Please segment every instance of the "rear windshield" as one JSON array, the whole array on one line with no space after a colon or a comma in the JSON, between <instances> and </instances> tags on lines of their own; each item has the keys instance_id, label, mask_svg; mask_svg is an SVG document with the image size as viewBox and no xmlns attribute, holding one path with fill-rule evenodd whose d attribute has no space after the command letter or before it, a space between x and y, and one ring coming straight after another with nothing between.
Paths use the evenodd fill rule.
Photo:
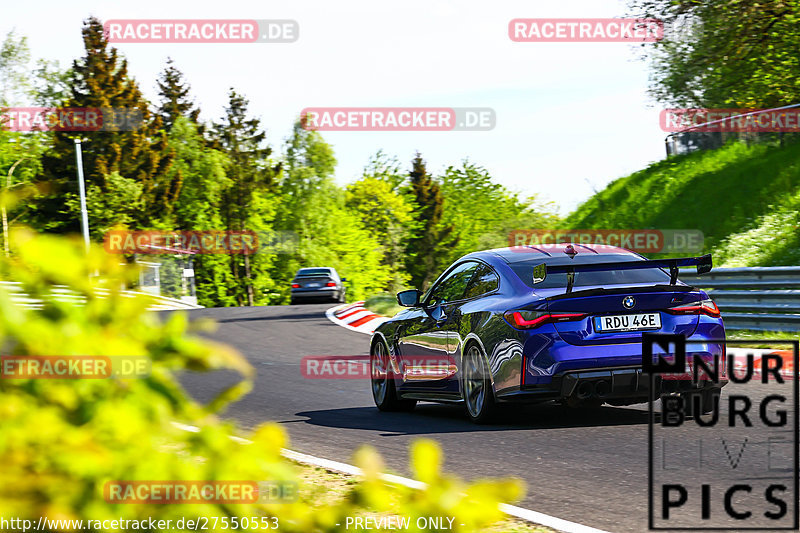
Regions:
<instances>
[{"instance_id":1,"label":"rear windshield","mask_svg":"<svg viewBox=\"0 0 800 533\"><path fill-rule=\"evenodd\" d=\"M327 276L331 275L330 269L326 268L310 268L306 269L300 269L295 276L299 277L322 276Z\"/></svg>"},{"instance_id":2,"label":"rear windshield","mask_svg":"<svg viewBox=\"0 0 800 533\"><path fill-rule=\"evenodd\" d=\"M664 284L669 283L670 277L668 273L658 267L639 270L613 270L594 272L575 272L574 287L587 286L598 286L647 283L656 284ZM533 288L533 267L543 262L555 265L569 264L561 258L549 261L539 258L508 264L524 283ZM535 288L567 288L567 274L563 273L557 274L548 274L543 282L535 284ZM585 261L582 263L607 262L638 261L638 258L629 256L617 256L612 258L607 257L596 261Z\"/></svg>"}]
</instances>

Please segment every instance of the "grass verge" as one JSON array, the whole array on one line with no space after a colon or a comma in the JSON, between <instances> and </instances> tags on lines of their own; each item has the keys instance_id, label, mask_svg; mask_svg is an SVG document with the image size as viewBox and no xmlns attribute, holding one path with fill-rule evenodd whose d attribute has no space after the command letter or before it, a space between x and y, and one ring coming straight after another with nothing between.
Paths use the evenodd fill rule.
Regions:
<instances>
[{"instance_id":1,"label":"grass verge","mask_svg":"<svg viewBox=\"0 0 800 533\"><path fill-rule=\"evenodd\" d=\"M800 259L800 232L796 230L800 216L800 151L795 143L781 145L732 143L720 149L699 151L661 160L638 172L611 182L607 187L590 198L568 216L564 224L569 228L591 228L696 229L703 232L705 253L713 252L715 267L796 265ZM709 215L715 206L721 208L724 216Z\"/></svg>"},{"instance_id":2,"label":"grass verge","mask_svg":"<svg viewBox=\"0 0 800 533\"><path fill-rule=\"evenodd\" d=\"M334 505L338 502L342 502L348 497L348 493L358 481L356 477L301 463L295 463L298 469L300 485L299 494L304 500L317 502L321 505ZM508 518L494 524L483 531L490 533L555 533L551 529L535 525L518 519ZM359 516L378 516L365 511Z\"/></svg>"},{"instance_id":3,"label":"grass verge","mask_svg":"<svg viewBox=\"0 0 800 533\"><path fill-rule=\"evenodd\" d=\"M790 349L790 346L784 343L773 344L761 341L766 340L787 340L796 341L800 339L800 333L795 332L765 331L739 330L730 330L726 332L726 338L730 340L753 340L752 343L737 344L736 347L748 348L771 349L781 349L783 350Z\"/></svg>"},{"instance_id":4,"label":"grass verge","mask_svg":"<svg viewBox=\"0 0 800 533\"><path fill-rule=\"evenodd\" d=\"M393 316L405 308L398 305L395 296L387 293L372 296L366 299L364 306L366 308L374 313L384 316Z\"/></svg>"}]
</instances>

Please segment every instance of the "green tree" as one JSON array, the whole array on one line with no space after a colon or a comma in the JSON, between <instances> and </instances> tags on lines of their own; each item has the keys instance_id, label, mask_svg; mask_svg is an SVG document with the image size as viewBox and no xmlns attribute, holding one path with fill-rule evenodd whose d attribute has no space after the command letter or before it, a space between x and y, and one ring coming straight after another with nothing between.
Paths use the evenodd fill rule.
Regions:
<instances>
[{"instance_id":1,"label":"green tree","mask_svg":"<svg viewBox=\"0 0 800 533\"><path fill-rule=\"evenodd\" d=\"M248 117L248 100L231 88L228 102L222 122L213 124L215 141L228 158L229 164L226 174L230 184L222 192L222 203L221 210L222 220L227 230L267 230L274 215L274 208L270 204L270 193L281 171L281 164L271 160L272 149L266 144L266 133L261 128L260 119ZM251 262L255 260L262 262L266 260L266 254L251 255L247 254L230 254L230 268L237 287L236 297L239 305L254 305L256 296Z\"/></svg>"},{"instance_id":2,"label":"green tree","mask_svg":"<svg viewBox=\"0 0 800 533\"><path fill-rule=\"evenodd\" d=\"M652 47L652 93L659 101L679 107L735 107L758 108L773 107L800 102L800 78L796 75L800 66L800 3L780 0L768 0L756 2L720 0L699 1L693 0L632 0L631 9L633 15L658 18L665 22L665 39L647 46Z\"/></svg>"},{"instance_id":3,"label":"green tree","mask_svg":"<svg viewBox=\"0 0 800 533\"><path fill-rule=\"evenodd\" d=\"M192 230L218 230L224 228L221 210L223 202L223 192L232 185L226 174L229 163L228 157L222 152L207 145L196 123L184 116L178 116L169 132L169 144L175 151L174 163L167 172L178 174L182 185L170 222L164 224L165 229ZM236 290L229 288L235 286L230 266L230 258L223 254L197 254L192 257L195 274L196 292L199 304L208 307L237 306Z\"/></svg>"},{"instance_id":4,"label":"green tree","mask_svg":"<svg viewBox=\"0 0 800 533\"><path fill-rule=\"evenodd\" d=\"M428 174L425 162L418 152L412 162L412 169L409 175L410 192L415 204L414 215L419 224L416 233L409 238L406 250L406 269L414 286L424 289L432 282L445 262L438 252L448 246L454 246L458 243L453 237L454 226L441 224L445 201L439 184Z\"/></svg>"},{"instance_id":5,"label":"green tree","mask_svg":"<svg viewBox=\"0 0 800 533\"><path fill-rule=\"evenodd\" d=\"M36 210L39 193L48 191L47 184L38 183L38 190L31 185L42 173L42 156L49 147L52 135L46 132L21 132L2 131L9 126L0 122L0 184L4 192L2 214L4 230L18 221L27 221ZM30 70L31 56L25 37L20 37L12 30L0 46L0 107L32 103L41 106L57 106L63 101L66 73L59 69L57 62L38 60L36 69Z\"/></svg>"},{"instance_id":6,"label":"green tree","mask_svg":"<svg viewBox=\"0 0 800 533\"><path fill-rule=\"evenodd\" d=\"M45 134L32 132L24 133L9 131L10 125L0 117L0 186L2 190L0 217L2 219L3 247L8 250L7 242L9 227L26 214L28 203L35 191L28 186L41 169L41 156L45 149L47 138ZM26 38L18 36L15 31L10 31L0 45L0 115L9 107L25 103L33 94L32 76L29 68L31 57Z\"/></svg>"},{"instance_id":7,"label":"green tree","mask_svg":"<svg viewBox=\"0 0 800 533\"><path fill-rule=\"evenodd\" d=\"M333 175L336 163L335 156L331 147L318 132L305 129L301 120L297 120L294 125L291 134L284 142L284 171L279 187L280 202L275 223L276 229L294 232L302 242L315 238L311 227L320 217L327 218L321 191ZM281 279L288 283L297 267L298 256L285 255L279 259Z\"/></svg>"},{"instance_id":8,"label":"green tree","mask_svg":"<svg viewBox=\"0 0 800 533\"><path fill-rule=\"evenodd\" d=\"M36 195L36 190L32 185L34 179L41 171L41 157L47 147L47 139L43 133L22 133L5 131L0 123L0 186L2 190L0 197L0 218L2 222L4 249L8 250L6 241L8 230L18 221L26 218Z\"/></svg>"},{"instance_id":9,"label":"green tree","mask_svg":"<svg viewBox=\"0 0 800 533\"><path fill-rule=\"evenodd\" d=\"M53 134L53 145L43 160L44 172L43 180L50 189L50 195L39 204L37 227L55 231L77 231L79 214L63 202L64 193L77 189L74 179L76 175L74 138L79 134L84 140L84 164L87 189L96 186L105 194L109 193L107 177L116 172L124 178L134 180L141 186L143 207L136 216L136 225L141 227L170 214L180 191L181 182L169 181L166 171L171 164L173 155L167 144L167 138L159 116L153 116L137 84L128 74L127 61L119 57L117 50L108 45L101 22L95 18L88 18L82 30L86 56L73 62L70 97L66 103L68 107L126 110L142 119L130 132L126 126L119 131L57 132Z\"/></svg>"},{"instance_id":10,"label":"green tree","mask_svg":"<svg viewBox=\"0 0 800 533\"><path fill-rule=\"evenodd\" d=\"M168 141L175 153L174 162L168 171L172 179L181 181L182 186L176 201L169 227L188 230L217 229L222 227L221 208L223 201L223 194L234 185L228 177L227 170L230 164L228 156L221 151L207 146L197 124L186 117L178 116L169 132Z\"/></svg>"},{"instance_id":11,"label":"green tree","mask_svg":"<svg viewBox=\"0 0 800 533\"><path fill-rule=\"evenodd\" d=\"M477 250L508 246L510 232L514 230L550 228L559 220L550 207L539 203L535 197L521 198L493 180L487 170L465 160L460 167L449 167L441 177L441 190L445 200L442 220L442 224L455 228L454 233L457 238L455 246L440 249L440 253L450 262L468 253Z\"/></svg>"},{"instance_id":12,"label":"green tree","mask_svg":"<svg viewBox=\"0 0 800 533\"><path fill-rule=\"evenodd\" d=\"M370 158L368 163L363 170L362 177L367 178L373 178L390 183L392 190L400 192L403 184L408 180L408 174L402 171L402 165L396 157L391 156L380 150Z\"/></svg>"},{"instance_id":13,"label":"green tree","mask_svg":"<svg viewBox=\"0 0 800 533\"><path fill-rule=\"evenodd\" d=\"M334 183L333 177L336 161L333 151L317 131L306 130L299 120L285 144L285 170L280 185L281 204L276 222L276 229L292 231L297 235L297 247L294 253L281 255L276 261L276 273L277 287L284 299L288 298L290 280L298 268L310 266L330 266L336 268L340 275L347 278L348 297L357 299L386 289L393 277L391 270L385 263L382 247L373 232L366 228L357 212L347 208L345 192Z\"/></svg>"},{"instance_id":14,"label":"green tree","mask_svg":"<svg viewBox=\"0 0 800 533\"><path fill-rule=\"evenodd\" d=\"M86 192L86 200L88 217L91 222L90 227L90 234L93 240L102 241L106 232L117 226L123 226L127 227L136 226L136 222L143 208L142 184L132 179L122 176L117 172L113 172L106 177L105 184L103 188L96 184L88 185ZM67 192L64 198L64 203L69 210L79 212L80 208L80 200L78 194L74 192Z\"/></svg>"},{"instance_id":15,"label":"green tree","mask_svg":"<svg viewBox=\"0 0 800 533\"><path fill-rule=\"evenodd\" d=\"M170 130L178 117L186 117L197 124L200 109L196 107L190 96L190 86L185 80L182 72L176 68L172 59L168 58L166 67L157 81L158 88L161 101L158 112L166 129Z\"/></svg>"},{"instance_id":16,"label":"green tree","mask_svg":"<svg viewBox=\"0 0 800 533\"><path fill-rule=\"evenodd\" d=\"M388 289L393 292L409 282L404 272L403 257L407 238L413 221L412 206L403 195L394 191L390 181L374 177L364 177L346 187L345 205L347 209L358 216L360 226L368 231L380 244L383 256L383 263L390 269L394 277Z\"/></svg>"},{"instance_id":17,"label":"green tree","mask_svg":"<svg viewBox=\"0 0 800 533\"><path fill-rule=\"evenodd\" d=\"M57 61L38 59L31 68L32 58L26 37L18 35L13 29L0 44L0 106L9 106L32 105L48 107L61 105L67 97L69 88L68 84L70 71L62 69Z\"/></svg>"},{"instance_id":18,"label":"green tree","mask_svg":"<svg viewBox=\"0 0 800 533\"><path fill-rule=\"evenodd\" d=\"M26 37L17 35L16 30L11 30L0 45L0 107L8 107L25 103L31 91L31 86L30 82L31 76L29 65L31 57Z\"/></svg>"},{"instance_id":19,"label":"green tree","mask_svg":"<svg viewBox=\"0 0 800 533\"><path fill-rule=\"evenodd\" d=\"M331 147L324 140L318 132L304 128L301 121L297 121L293 127L292 133L286 142L285 151L286 168L293 173L292 178L283 185L292 189L286 192L292 192L302 197L326 179L333 176L336 164L335 156Z\"/></svg>"},{"instance_id":20,"label":"green tree","mask_svg":"<svg viewBox=\"0 0 800 533\"><path fill-rule=\"evenodd\" d=\"M70 81L74 75L70 68L61 68L59 61L52 61L43 59L39 59L33 72L33 101L36 105L44 107L60 107L69 98L70 90Z\"/></svg>"},{"instance_id":21,"label":"green tree","mask_svg":"<svg viewBox=\"0 0 800 533\"><path fill-rule=\"evenodd\" d=\"M2 191L2 222L4 240L9 226L26 214L28 201L34 191L26 187L41 170L41 156L45 149L46 137L43 133L23 133L8 131L9 125L0 118L0 187ZM33 94L32 75L30 68L31 56L26 37L20 36L12 29L0 44L0 114L8 107L26 104Z\"/></svg>"}]
</instances>

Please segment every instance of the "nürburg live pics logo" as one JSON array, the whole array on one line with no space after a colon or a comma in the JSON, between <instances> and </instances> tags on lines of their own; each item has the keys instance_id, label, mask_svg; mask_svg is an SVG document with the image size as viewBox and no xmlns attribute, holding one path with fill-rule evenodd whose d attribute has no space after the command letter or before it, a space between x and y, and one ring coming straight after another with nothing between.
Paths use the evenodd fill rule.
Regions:
<instances>
[{"instance_id":1,"label":"n\u00fcrburg live pics logo","mask_svg":"<svg viewBox=\"0 0 800 533\"><path fill-rule=\"evenodd\" d=\"M643 333L643 371L649 374L649 488L648 517L650 530L702 530L769 531L798 529L798 341L753 340L745 341L717 340L694 342L681 335ZM749 348L758 345L783 346L777 350Z\"/></svg>"}]
</instances>

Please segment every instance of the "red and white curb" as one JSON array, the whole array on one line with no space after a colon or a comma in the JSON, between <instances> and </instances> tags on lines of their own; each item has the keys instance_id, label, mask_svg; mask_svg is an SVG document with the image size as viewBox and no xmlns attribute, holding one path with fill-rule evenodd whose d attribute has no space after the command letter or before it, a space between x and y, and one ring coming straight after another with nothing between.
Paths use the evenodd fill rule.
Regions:
<instances>
[{"instance_id":1,"label":"red and white curb","mask_svg":"<svg viewBox=\"0 0 800 533\"><path fill-rule=\"evenodd\" d=\"M764 354L778 355L783 361L780 373L782 377L789 379L793 379L794 375L794 354L792 350L756 349L732 347L727 347L727 354L733 355L734 369L737 375L746 373L746 360L747 354L753 354L753 378L760 378L762 369L761 360Z\"/></svg>"},{"instance_id":2,"label":"red and white curb","mask_svg":"<svg viewBox=\"0 0 800 533\"><path fill-rule=\"evenodd\" d=\"M378 326L390 318L373 313L364 307L364 300L350 304L345 304L333 307L326 311L326 317L336 324L346 328L357 332L371 335Z\"/></svg>"}]
</instances>

